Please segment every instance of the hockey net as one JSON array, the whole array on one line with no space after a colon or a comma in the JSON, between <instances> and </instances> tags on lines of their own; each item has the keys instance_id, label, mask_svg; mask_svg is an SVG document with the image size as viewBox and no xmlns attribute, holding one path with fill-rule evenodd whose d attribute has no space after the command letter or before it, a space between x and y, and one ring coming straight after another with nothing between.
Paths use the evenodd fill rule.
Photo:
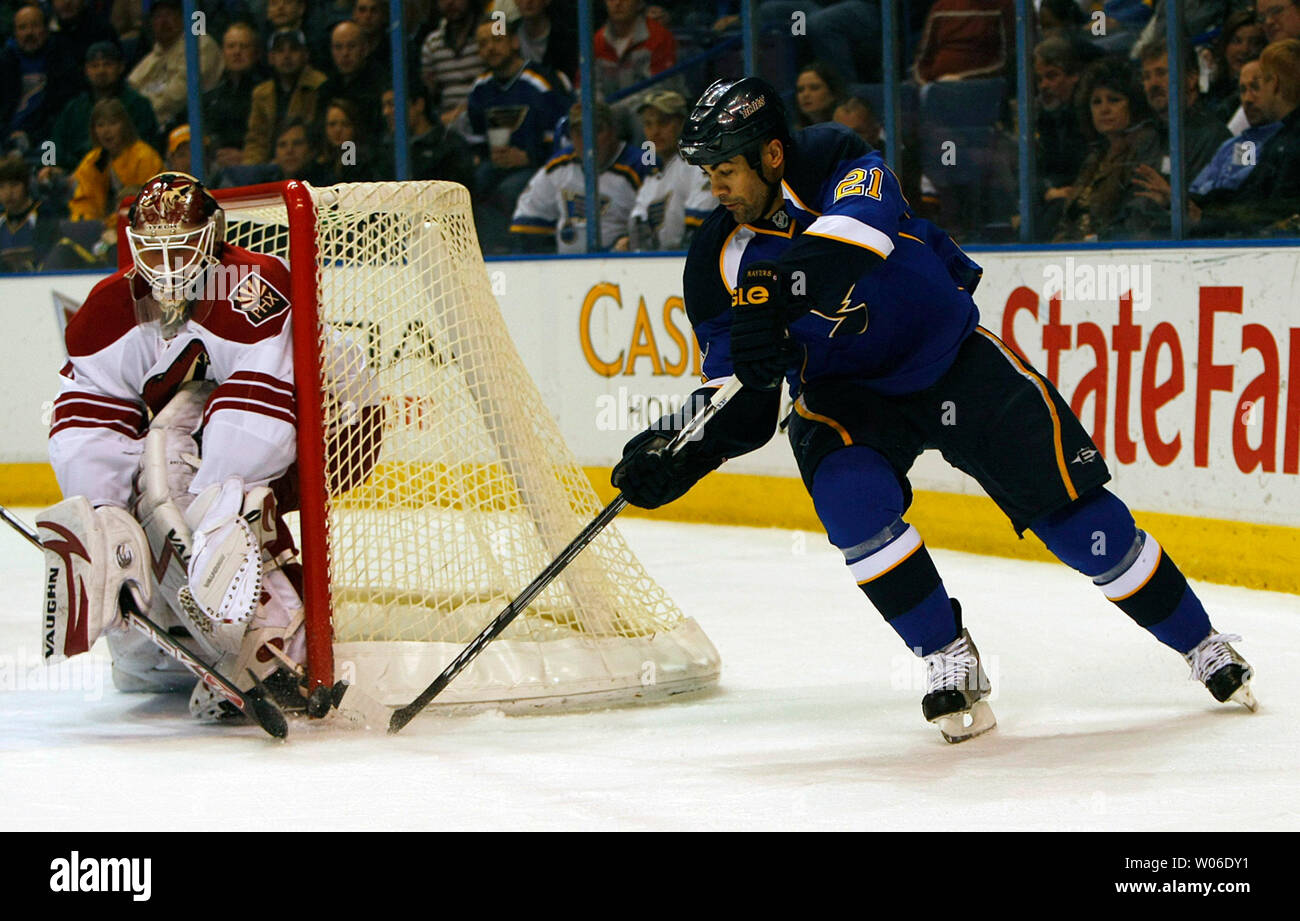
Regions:
<instances>
[{"instance_id":1,"label":"hockey net","mask_svg":"<svg viewBox=\"0 0 1300 921\"><path fill-rule=\"evenodd\" d=\"M314 683L347 677L389 705L406 704L535 577L602 507L516 352L492 292L473 226L469 193L457 184L438 182L345 184L321 189L290 182L217 193L226 211L229 243L286 258L291 266L299 424L300 529L309 625L309 670ZM522 710L656 699L715 683L720 663L711 642L646 573L616 530L608 527L434 703ZM549 309L543 292L529 292L539 310Z\"/></svg>"}]
</instances>

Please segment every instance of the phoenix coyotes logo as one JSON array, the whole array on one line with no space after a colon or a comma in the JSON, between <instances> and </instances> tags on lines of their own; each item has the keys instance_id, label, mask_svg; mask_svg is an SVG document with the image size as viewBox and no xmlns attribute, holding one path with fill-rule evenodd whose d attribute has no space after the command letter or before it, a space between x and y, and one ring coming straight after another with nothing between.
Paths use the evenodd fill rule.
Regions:
<instances>
[{"instance_id":1,"label":"phoenix coyotes logo","mask_svg":"<svg viewBox=\"0 0 1300 921\"><path fill-rule=\"evenodd\" d=\"M245 314L253 325L259 325L286 310L289 305L288 299L260 274L252 273L240 280L231 293L231 303L236 309Z\"/></svg>"}]
</instances>

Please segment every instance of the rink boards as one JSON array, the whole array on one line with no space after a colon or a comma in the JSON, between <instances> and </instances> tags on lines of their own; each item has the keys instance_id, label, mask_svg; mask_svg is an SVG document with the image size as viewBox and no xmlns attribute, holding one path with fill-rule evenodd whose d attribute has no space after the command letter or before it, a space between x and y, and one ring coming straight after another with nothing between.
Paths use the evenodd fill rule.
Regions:
<instances>
[{"instance_id":1,"label":"rink boards","mask_svg":"<svg viewBox=\"0 0 1300 921\"><path fill-rule=\"evenodd\" d=\"M1215 247L973 252L986 271L976 296L984 326L1014 346L1059 387L1103 451L1114 476L1113 485L1193 577L1300 593L1300 387L1300 321L1293 316L1300 248ZM507 260L488 263L490 281L522 357L573 450L605 494L608 471L629 436L677 404L699 381L699 357L686 320L679 257ZM78 302L100 276L84 275L7 277L2 282L6 334L0 348L10 398L0 409L0 501L38 505L58 498L44 455L44 439L62 355L55 295ZM817 524L783 438L731 463L681 501L655 515L684 519L816 530ZM1021 542L976 485L930 452L918 462L912 477L918 499L909 517L934 546L1045 559L1046 551L1032 537Z\"/></svg>"}]
</instances>

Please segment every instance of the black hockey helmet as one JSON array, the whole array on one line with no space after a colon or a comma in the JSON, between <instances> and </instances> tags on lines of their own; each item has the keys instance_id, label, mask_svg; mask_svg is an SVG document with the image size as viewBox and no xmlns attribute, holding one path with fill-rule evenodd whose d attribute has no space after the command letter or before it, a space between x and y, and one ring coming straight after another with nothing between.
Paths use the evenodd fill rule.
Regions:
<instances>
[{"instance_id":1,"label":"black hockey helmet","mask_svg":"<svg viewBox=\"0 0 1300 921\"><path fill-rule=\"evenodd\" d=\"M778 93L772 85L759 77L744 77L737 80L717 80L699 98L685 123L678 144L680 152L686 162L696 166L716 164L742 154L755 170L759 169L759 147L763 142L776 138L788 144L789 136L785 108Z\"/></svg>"}]
</instances>

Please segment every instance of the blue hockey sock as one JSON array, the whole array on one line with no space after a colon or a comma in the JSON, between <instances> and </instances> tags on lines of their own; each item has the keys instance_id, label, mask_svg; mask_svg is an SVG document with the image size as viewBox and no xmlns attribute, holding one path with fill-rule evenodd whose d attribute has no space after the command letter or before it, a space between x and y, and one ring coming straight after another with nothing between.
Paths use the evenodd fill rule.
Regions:
<instances>
[{"instance_id":1,"label":"blue hockey sock","mask_svg":"<svg viewBox=\"0 0 1300 921\"><path fill-rule=\"evenodd\" d=\"M867 597L910 649L926 656L955 640L961 629L954 609L936 569L916 529L902 521L903 495L896 474L880 454L866 447L849 447L826 456L817 470L811 491L815 506L830 539L843 552L850 571Z\"/></svg>"},{"instance_id":2,"label":"blue hockey sock","mask_svg":"<svg viewBox=\"0 0 1300 921\"><path fill-rule=\"evenodd\" d=\"M1181 571L1154 538L1137 529L1125 504L1106 489L1098 488L1063 510L1033 522L1031 528L1055 555L1073 568L1092 577L1103 593L1133 620L1180 654L1186 654L1212 630L1207 613Z\"/></svg>"}]
</instances>

